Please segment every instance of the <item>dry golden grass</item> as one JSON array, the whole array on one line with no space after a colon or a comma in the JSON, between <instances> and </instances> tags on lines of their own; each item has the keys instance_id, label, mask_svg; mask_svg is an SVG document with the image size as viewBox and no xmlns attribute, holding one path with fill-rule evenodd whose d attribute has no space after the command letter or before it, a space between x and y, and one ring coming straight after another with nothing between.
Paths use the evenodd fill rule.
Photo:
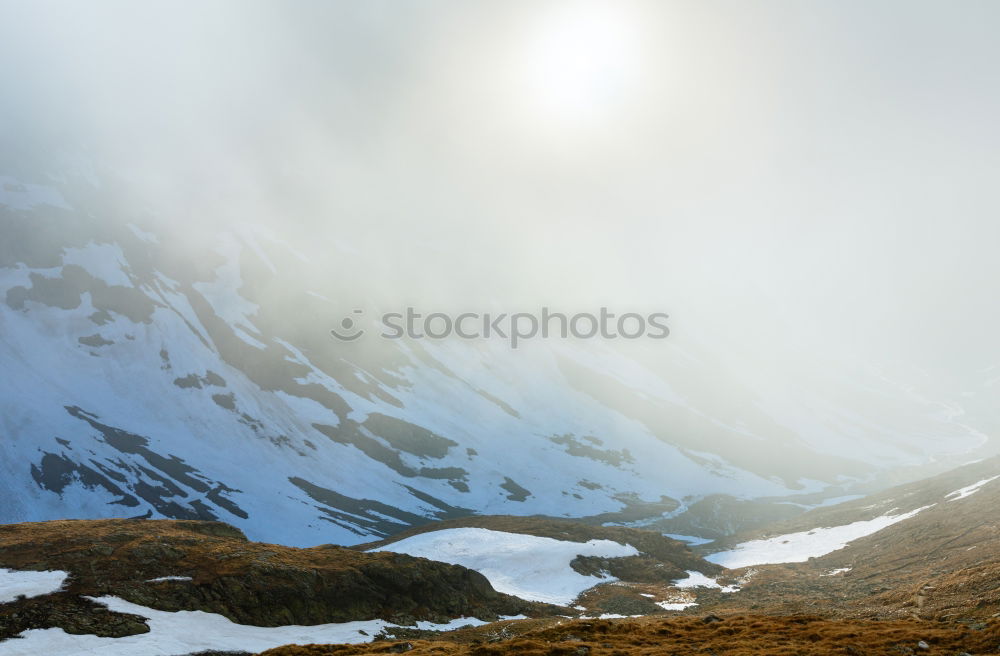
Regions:
<instances>
[{"instance_id":1,"label":"dry golden grass","mask_svg":"<svg viewBox=\"0 0 1000 656\"><path fill-rule=\"evenodd\" d=\"M480 627L478 638L470 638L467 631L461 642L443 636L441 640L385 641L362 645L331 645L289 646L265 651L262 656L346 656L405 652L414 656L446 655L495 656L518 654L529 656L660 656L664 655L691 656L721 655L824 656L831 654L867 655L934 654L974 654L995 653L1000 643L1000 623L991 621L978 630L957 624L943 624L911 620L897 621L832 620L809 616L774 617L750 615L724 617L716 621L693 617L681 617L669 619L643 618L623 620L574 620L531 630L490 643L492 627Z\"/></svg>"}]
</instances>

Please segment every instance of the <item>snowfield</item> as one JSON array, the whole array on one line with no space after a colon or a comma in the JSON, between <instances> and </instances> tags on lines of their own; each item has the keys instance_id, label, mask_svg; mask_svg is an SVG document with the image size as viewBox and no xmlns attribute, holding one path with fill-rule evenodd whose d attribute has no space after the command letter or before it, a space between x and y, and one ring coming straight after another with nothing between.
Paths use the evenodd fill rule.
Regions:
<instances>
[{"instance_id":1,"label":"snowfield","mask_svg":"<svg viewBox=\"0 0 1000 656\"><path fill-rule=\"evenodd\" d=\"M0 656L160 656L178 656L206 651L257 652L288 644L335 643L367 643L384 628L397 626L382 620L373 620L311 626L260 627L236 624L221 615L197 611L166 612L143 607L115 597L94 598L114 612L137 614L148 619L150 633L120 638L107 638L90 635L71 635L60 629L38 629L26 631L19 638L0 642ZM419 628L429 630L447 630L470 624L477 626L486 623L474 618L459 618L446 624L418 623Z\"/></svg>"},{"instance_id":2,"label":"snowfield","mask_svg":"<svg viewBox=\"0 0 1000 656\"><path fill-rule=\"evenodd\" d=\"M612 558L634 556L640 554L634 547L607 540L592 540L582 543L476 528L454 528L416 535L374 550L401 553L464 566L482 573L498 591L529 600L568 606L582 592L598 583L615 581L610 575L600 579L579 574L570 567L570 562L579 555Z\"/></svg>"},{"instance_id":3,"label":"snowfield","mask_svg":"<svg viewBox=\"0 0 1000 656\"><path fill-rule=\"evenodd\" d=\"M60 589L68 576L67 572L59 571L17 571L0 568L0 604L16 600L19 596L32 597L53 593Z\"/></svg>"},{"instance_id":4,"label":"snowfield","mask_svg":"<svg viewBox=\"0 0 1000 656\"><path fill-rule=\"evenodd\" d=\"M688 578L680 580L674 584L674 587L681 588L691 588L700 587L715 588L720 590L725 593L738 592L739 586L724 586L720 584L714 579L702 573L695 571L687 571Z\"/></svg>"},{"instance_id":5,"label":"snowfield","mask_svg":"<svg viewBox=\"0 0 1000 656\"><path fill-rule=\"evenodd\" d=\"M852 541L872 534L886 527L914 516L932 506L926 506L898 515L883 515L870 520L863 520L836 527L824 527L738 544L734 549L711 554L705 559L731 569L764 564L804 562L810 558L822 556L842 548Z\"/></svg>"},{"instance_id":6,"label":"snowfield","mask_svg":"<svg viewBox=\"0 0 1000 656\"><path fill-rule=\"evenodd\" d=\"M944 497L950 501L954 501L968 497L977 492L981 488L987 484L1000 477L1000 474L977 482L971 485L961 488L950 493Z\"/></svg>"},{"instance_id":7,"label":"snowfield","mask_svg":"<svg viewBox=\"0 0 1000 656\"><path fill-rule=\"evenodd\" d=\"M710 543L714 541L713 539L704 538L680 534L676 534L664 533L665 536L687 543L692 546L696 546Z\"/></svg>"}]
</instances>

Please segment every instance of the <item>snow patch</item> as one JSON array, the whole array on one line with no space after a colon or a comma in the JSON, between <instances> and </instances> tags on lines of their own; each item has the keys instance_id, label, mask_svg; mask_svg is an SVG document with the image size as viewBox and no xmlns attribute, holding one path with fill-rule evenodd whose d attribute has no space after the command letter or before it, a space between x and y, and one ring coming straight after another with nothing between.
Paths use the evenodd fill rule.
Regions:
<instances>
[{"instance_id":1,"label":"snow patch","mask_svg":"<svg viewBox=\"0 0 1000 656\"><path fill-rule=\"evenodd\" d=\"M680 580L674 584L674 587L681 588L687 588L702 587L715 588L727 593L735 592L739 590L739 586L723 586L713 579L700 572L694 571L687 571L688 578Z\"/></svg>"},{"instance_id":2,"label":"snow patch","mask_svg":"<svg viewBox=\"0 0 1000 656\"><path fill-rule=\"evenodd\" d=\"M694 546L711 543L714 539L703 538L694 536L679 534L669 534L665 533L664 536L687 543Z\"/></svg>"},{"instance_id":3,"label":"snow patch","mask_svg":"<svg viewBox=\"0 0 1000 656\"><path fill-rule=\"evenodd\" d=\"M951 501L953 501L965 498L977 492L982 487L994 480L1000 478L1000 474L977 482L971 485L961 488L950 493L944 496Z\"/></svg>"},{"instance_id":4,"label":"snow patch","mask_svg":"<svg viewBox=\"0 0 1000 656\"><path fill-rule=\"evenodd\" d=\"M260 307L242 296L239 291L244 286L241 274L240 263L241 247L232 236L227 234L223 242L216 250L226 258L226 262L215 270L216 278L210 282L196 282L191 285L209 302L218 317L228 324L239 338L248 344L264 350L267 346L251 334L261 335L253 323L253 317L258 314Z\"/></svg>"},{"instance_id":5,"label":"snow patch","mask_svg":"<svg viewBox=\"0 0 1000 656\"><path fill-rule=\"evenodd\" d=\"M69 573L61 571L17 571L0 568L0 604L11 602L22 596L27 597L34 597L52 593L61 589Z\"/></svg>"},{"instance_id":6,"label":"snow patch","mask_svg":"<svg viewBox=\"0 0 1000 656\"><path fill-rule=\"evenodd\" d=\"M152 232L145 231L133 223L130 223L126 225L136 237L141 240L151 244L158 244L160 239Z\"/></svg>"},{"instance_id":7,"label":"snow patch","mask_svg":"<svg viewBox=\"0 0 1000 656\"><path fill-rule=\"evenodd\" d=\"M0 176L0 205L9 207L15 210L30 210L41 205L46 205L68 210L72 209L58 190L52 186L24 183L10 176Z\"/></svg>"},{"instance_id":8,"label":"snow patch","mask_svg":"<svg viewBox=\"0 0 1000 656\"><path fill-rule=\"evenodd\" d=\"M113 286L134 287L133 283L126 273L128 266L125 256L120 247L116 244L90 242L82 248L64 248L62 260L64 265L75 265L80 267L93 277Z\"/></svg>"},{"instance_id":9,"label":"snow patch","mask_svg":"<svg viewBox=\"0 0 1000 656\"><path fill-rule=\"evenodd\" d=\"M107 638L90 635L70 635L59 629L34 629L23 632L19 638L0 644L1 656L120 656L175 656L206 651L258 652L288 644L343 643L355 644L371 641L378 632L398 626L382 620L372 620L310 626L261 627L237 624L221 615L197 611L160 611L134 604L115 597L92 598L114 612L135 614L147 618L150 631L144 634L119 638ZM477 626L487 623L474 618L459 618L444 624L417 622L418 628L426 630L448 630L471 624Z\"/></svg>"},{"instance_id":10,"label":"snow patch","mask_svg":"<svg viewBox=\"0 0 1000 656\"><path fill-rule=\"evenodd\" d=\"M732 550L715 553L705 557L710 561L731 569L735 569L752 565L781 563L804 562L810 558L822 556L842 548L852 541L872 534L891 525L912 517L931 506L925 506L909 512L897 515L883 515L870 520L863 520L836 527L823 527L739 544Z\"/></svg>"},{"instance_id":11,"label":"snow patch","mask_svg":"<svg viewBox=\"0 0 1000 656\"><path fill-rule=\"evenodd\" d=\"M416 535L374 550L401 553L464 566L482 573L498 591L534 601L564 605L568 605L582 592L600 582L610 582L618 579L608 576L600 579L579 574L569 566L578 555L608 558L634 556L640 553L634 547L609 540L593 540L583 543L476 528L454 528Z\"/></svg>"}]
</instances>

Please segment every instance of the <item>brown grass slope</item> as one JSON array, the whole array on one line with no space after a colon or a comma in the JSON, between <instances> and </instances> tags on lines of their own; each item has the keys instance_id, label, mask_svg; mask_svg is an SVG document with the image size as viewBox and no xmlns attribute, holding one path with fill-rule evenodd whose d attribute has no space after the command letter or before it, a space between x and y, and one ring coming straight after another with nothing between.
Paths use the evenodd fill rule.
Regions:
<instances>
[{"instance_id":1,"label":"brown grass slope","mask_svg":"<svg viewBox=\"0 0 1000 656\"><path fill-rule=\"evenodd\" d=\"M904 513L941 501L950 492L979 481L1000 474L1000 456L961 466L929 478L892 487L871 495L831 506L817 508L798 515L790 519L770 523L762 527L736 533L694 549L700 553L709 553L726 549L737 543L760 538L823 527L843 525L856 521L871 519L882 515Z\"/></svg>"},{"instance_id":2,"label":"brown grass slope","mask_svg":"<svg viewBox=\"0 0 1000 656\"><path fill-rule=\"evenodd\" d=\"M756 572L738 595L718 595L715 604L703 604L702 610L780 613L816 612L831 616L894 618L911 616L926 619L971 621L988 618L1000 613L1000 479L990 482L966 498L948 497L949 493L1000 473L1000 463L996 458L948 472L923 482L893 488L875 498L852 502L849 508L836 507L805 515L794 523L772 528L770 534L846 523L888 512L896 513L931 505L915 516L857 540L842 549L804 563L755 567ZM847 572L829 575L831 571L849 567ZM851 512L860 507L864 513Z\"/></svg>"},{"instance_id":3,"label":"brown grass slope","mask_svg":"<svg viewBox=\"0 0 1000 656\"><path fill-rule=\"evenodd\" d=\"M552 613L547 607L496 592L482 574L457 566L391 553L368 554L333 545L302 549L248 541L239 530L218 522L155 520L101 520L93 521L60 521L0 526L0 567L25 570L64 570L72 573L64 592L0 606L0 638L31 628L58 626L72 632L92 632L104 635L124 635L143 631L134 619L103 612L79 596L113 595L141 605L169 611L196 610L219 613L239 623L259 625L314 624L379 618L406 623L418 619L441 621L460 616L494 619L499 615ZM163 576L191 576L193 581L146 582Z\"/></svg>"},{"instance_id":4,"label":"brown grass slope","mask_svg":"<svg viewBox=\"0 0 1000 656\"><path fill-rule=\"evenodd\" d=\"M527 624L526 631L514 626L486 627L443 635L436 640L382 641L361 645L325 645L287 646L266 651L260 656L352 656L368 654L406 653L415 656L502 656L508 654L531 656L742 656L765 654L771 656L823 656L841 654L853 656L923 654L994 654L1000 644L1000 623L993 621L976 628L914 621L829 620L814 616L773 617L754 615L722 617L643 618L623 620L582 620Z\"/></svg>"}]
</instances>

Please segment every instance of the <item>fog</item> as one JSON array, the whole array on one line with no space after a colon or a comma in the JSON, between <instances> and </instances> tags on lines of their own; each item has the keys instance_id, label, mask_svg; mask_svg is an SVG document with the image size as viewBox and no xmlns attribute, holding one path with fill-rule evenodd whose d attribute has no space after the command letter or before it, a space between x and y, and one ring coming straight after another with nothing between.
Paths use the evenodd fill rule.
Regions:
<instances>
[{"instance_id":1,"label":"fog","mask_svg":"<svg viewBox=\"0 0 1000 656\"><path fill-rule=\"evenodd\" d=\"M609 307L670 312L675 336L696 335L719 350L763 354L779 369L804 349L834 363L843 354L873 362L917 366L948 383L955 396L982 383L982 369L997 362L1000 201L995 178L1000 170L1000 43L996 38L1000 6L992 2L508 2L0 2L0 131L9 154L77 148L125 182L120 193L181 235L235 224L260 226L329 262L329 276L353 275L356 306L372 297L431 306L495 306L516 311L544 304L565 309Z\"/></svg>"}]
</instances>

